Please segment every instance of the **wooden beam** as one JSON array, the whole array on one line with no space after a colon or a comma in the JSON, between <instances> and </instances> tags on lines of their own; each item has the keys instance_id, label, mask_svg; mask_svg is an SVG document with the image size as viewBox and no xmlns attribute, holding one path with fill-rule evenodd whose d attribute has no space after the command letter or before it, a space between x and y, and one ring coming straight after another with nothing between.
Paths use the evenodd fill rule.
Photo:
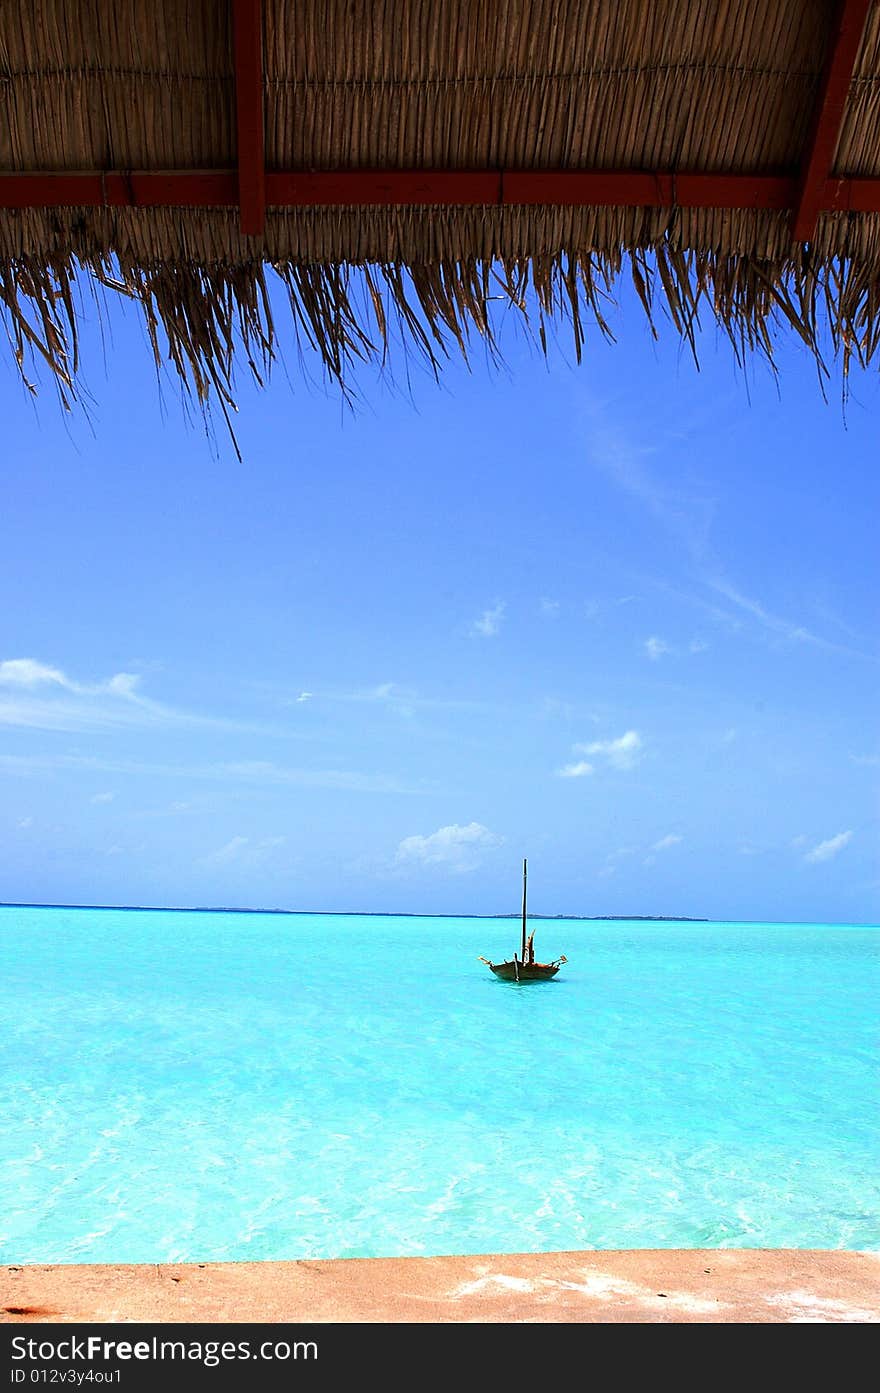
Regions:
<instances>
[{"instance_id":1,"label":"wooden beam","mask_svg":"<svg viewBox=\"0 0 880 1393\"><path fill-rule=\"evenodd\" d=\"M12 208L63 207L187 207L236 206L238 202L238 176L235 170L218 171L122 172L59 172L12 174L0 174L0 207Z\"/></svg>"},{"instance_id":2,"label":"wooden beam","mask_svg":"<svg viewBox=\"0 0 880 1393\"><path fill-rule=\"evenodd\" d=\"M794 241L802 243L810 241L814 235L817 218L821 211L825 185L831 173L838 142L851 80L873 0L839 0L814 114L810 136L807 143L792 220L792 233Z\"/></svg>"},{"instance_id":3,"label":"wooden beam","mask_svg":"<svg viewBox=\"0 0 880 1393\"><path fill-rule=\"evenodd\" d=\"M311 172L292 171L268 172L265 177L265 203L276 207L349 206L409 206L448 207L500 205L650 207L791 210L799 189L797 174L749 175L623 171L522 171L340 170ZM0 173L0 209L68 207L150 207L236 208L239 197L238 171L228 170ZM825 179L819 195L820 211L880 212L880 177Z\"/></svg>"},{"instance_id":4,"label":"wooden beam","mask_svg":"<svg viewBox=\"0 0 880 1393\"><path fill-rule=\"evenodd\" d=\"M619 207L746 208L784 209L790 207L795 185L791 176L619 171L506 171L503 176L503 200L504 204L615 206Z\"/></svg>"},{"instance_id":5,"label":"wooden beam","mask_svg":"<svg viewBox=\"0 0 880 1393\"><path fill-rule=\"evenodd\" d=\"M263 85L263 27L262 0L232 0L238 171L238 198L241 232L247 235L260 236L264 232L266 203L265 184L264 90Z\"/></svg>"}]
</instances>

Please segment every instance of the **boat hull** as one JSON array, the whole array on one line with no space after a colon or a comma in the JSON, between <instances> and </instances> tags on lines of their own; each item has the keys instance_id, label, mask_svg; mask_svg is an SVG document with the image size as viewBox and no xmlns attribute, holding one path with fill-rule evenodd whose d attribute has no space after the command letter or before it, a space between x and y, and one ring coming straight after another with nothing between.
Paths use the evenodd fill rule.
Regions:
<instances>
[{"instance_id":1,"label":"boat hull","mask_svg":"<svg viewBox=\"0 0 880 1393\"><path fill-rule=\"evenodd\" d=\"M489 963L491 971L502 980L524 982L548 980L555 976L559 970L560 964L526 963L510 961L498 964Z\"/></svg>"}]
</instances>

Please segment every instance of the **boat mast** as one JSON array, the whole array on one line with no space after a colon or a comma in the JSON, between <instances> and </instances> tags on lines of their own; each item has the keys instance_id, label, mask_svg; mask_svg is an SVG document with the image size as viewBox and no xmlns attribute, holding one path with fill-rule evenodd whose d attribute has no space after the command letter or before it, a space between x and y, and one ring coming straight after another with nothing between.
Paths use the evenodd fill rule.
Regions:
<instances>
[{"instance_id":1,"label":"boat mast","mask_svg":"<svg viewBox=\"0 0 880 1393\"><path fill-rule=\"evenodd\" d=\"M526 958L526 923L527 919L526 900L527 878L527 862L524 858L523 865L523 888L522 911L522 961L525 962Z\"/></svg>"}]
</instances>

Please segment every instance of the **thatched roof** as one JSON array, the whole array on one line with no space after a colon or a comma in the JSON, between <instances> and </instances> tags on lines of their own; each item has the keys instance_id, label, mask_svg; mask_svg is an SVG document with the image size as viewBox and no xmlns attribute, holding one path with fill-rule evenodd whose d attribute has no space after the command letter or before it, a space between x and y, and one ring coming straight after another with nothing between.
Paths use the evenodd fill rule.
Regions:
<instances>
[{"instance_id":1,"label":"thatched roof","mask_svg":"<svg viewBox=\"0 0 880 1393\"><path fill-rule=\"evenodd\" d=\"M772 352L774 322L795 331L818 355L825 324L833 352L870 360L880 334L880 6L861 0L382 0L32 0L0 7L0 299L22 371L33 353L48 360L68 396L75 388L78 294L91 280L141 302L158 359L169 359L189 389L229 400L233 363L240 357L262 372L276 341L267 284L281 278L299 339L315 345L330 373L343 381L357 361L414 346L435 363L475 331L491 340L499 312L514 306L536 324L555 315L569 319L578 351L584 334L602 331L607 294L621 273L631 275L648 314L667 310L679 332L690 337L696 315L721 323L740 352Z\"/></svg>"}]
</instances>

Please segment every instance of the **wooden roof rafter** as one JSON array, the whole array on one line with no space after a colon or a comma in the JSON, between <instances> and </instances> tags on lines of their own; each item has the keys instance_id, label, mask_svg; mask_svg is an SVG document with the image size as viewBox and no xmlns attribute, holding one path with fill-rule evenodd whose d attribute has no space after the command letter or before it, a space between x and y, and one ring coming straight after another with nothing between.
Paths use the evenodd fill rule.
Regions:
<instances>
[{"instance_id":1,"label":"wooden roof rafter","mask_svg":"<svg viewBox=\"0 0 880 1393\"><path fill-rule=\"evenodd\" d=\"M818 217L825 207L823 200L838 142L851 82L873 0L840 0L805 156L792 221L792 234L795 242L806 243L812 239Z\"/></svg>"},{"instance_id":2,"label":"wooden roof rafter","mask_svg":"<svg viewBox=\"0 0 880 1393\"><path fill-rule=\"evenodd\" d=\"M266 201L263 54L263 0L233 0L233 28L237 145L238 198L241 230L244 235L261 236L264 230Z\"/></svg>"}]
</instances>

